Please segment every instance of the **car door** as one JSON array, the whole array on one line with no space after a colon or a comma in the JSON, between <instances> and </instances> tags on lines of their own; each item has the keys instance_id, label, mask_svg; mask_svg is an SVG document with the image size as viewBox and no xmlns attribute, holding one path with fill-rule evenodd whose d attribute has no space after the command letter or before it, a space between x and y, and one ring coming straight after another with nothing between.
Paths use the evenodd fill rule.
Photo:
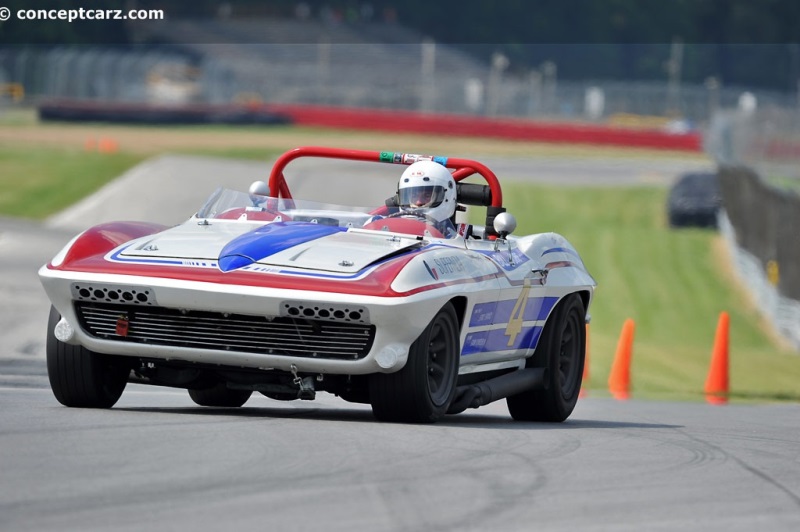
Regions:
<instances>
[{"instance_id":1,"label":"car door","mask_svg":"<svg viewBox=\"0 0 800 532\"><path fill-rule=\"evenodd\" d=\"M513 240L496 243L484 241L468 242L467 247L494 263L500 272L495 299L474 305L468 322L462 355L462 363L466 361L479 364L522 359L534 349L542 332L543 323L556 299L545 295L546 272L542 266L529 258L519 250Z\"/></svg>"}]
</instances>

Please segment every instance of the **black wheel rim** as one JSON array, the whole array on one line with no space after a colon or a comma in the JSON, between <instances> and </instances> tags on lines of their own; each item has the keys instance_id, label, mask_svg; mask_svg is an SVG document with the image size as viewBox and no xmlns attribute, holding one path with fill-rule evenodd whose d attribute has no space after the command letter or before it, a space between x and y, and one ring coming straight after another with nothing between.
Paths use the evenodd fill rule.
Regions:
<instances>
[{"instance_id":1,"label":"black wheel rim","mask_svg":"<svg viewBox=\"0 0 800 532\"><path fill-rule=\"evenodd\" d=\"M453 335L453 325L445 317L439 317L431 327L428 345L427 374L428 391L432 402L438 406L442 405L449 397L453 380L455 347L451 339Z\"/></svg>"},{"instance_id":2,"label":"black wheel rim","mask_svg":"<svg viewBox=\"0 0 800 532\"><path fill-rule=\"evenodd\" d=\"M565 320L564 328L562 332L558 360L558 371L561 393L564 398L570 398L575 394L579 379L579 374L582 370L580 366L583 345L580 326L581 327L580 317L575 313L570 313L567 320Z\"/></svg>"}]
</instances>

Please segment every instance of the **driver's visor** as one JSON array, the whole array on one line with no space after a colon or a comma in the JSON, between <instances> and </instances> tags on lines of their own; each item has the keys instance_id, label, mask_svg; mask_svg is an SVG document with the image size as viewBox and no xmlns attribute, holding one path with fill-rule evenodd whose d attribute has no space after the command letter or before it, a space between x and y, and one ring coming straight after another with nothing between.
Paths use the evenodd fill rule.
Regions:
<instances>
[{"instance_id":1,"label":"driver's visor","mask_svg":"<svg viewBox=\"0 0 800 532\"><path fill-rule=\"evenodd\" d=\"M438 206L444 200L445 194L445 189L441 186L429 185L431 186L422 186L402 188L399 191L399 205L404 206L409 206L415 208L430 208Z\"/></svg>"}]
</instances>

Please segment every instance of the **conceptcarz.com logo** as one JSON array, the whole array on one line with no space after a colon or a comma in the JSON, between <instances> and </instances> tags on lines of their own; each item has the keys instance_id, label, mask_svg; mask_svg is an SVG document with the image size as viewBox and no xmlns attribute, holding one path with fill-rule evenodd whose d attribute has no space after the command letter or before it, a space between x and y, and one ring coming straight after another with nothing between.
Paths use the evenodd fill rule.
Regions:
<instances>
[{"instance_id":1,"label":"conceptcarz.com logo","mask_svg":"<svg viewBox=\"0 0 800 532\"><path fill-rule=\"evenodd\" d=\"M164 20L164 11L159 9L134 9L127 11L116 9L89 9L81 7L76 9L21 9L16 12L16 19L21 20L33 21L42 20L56 20L70 22L81 20L99 21L110 20ZM0 23L11 19L11 10L6 7L0 7Z\"/></svg>"}]
</instances>

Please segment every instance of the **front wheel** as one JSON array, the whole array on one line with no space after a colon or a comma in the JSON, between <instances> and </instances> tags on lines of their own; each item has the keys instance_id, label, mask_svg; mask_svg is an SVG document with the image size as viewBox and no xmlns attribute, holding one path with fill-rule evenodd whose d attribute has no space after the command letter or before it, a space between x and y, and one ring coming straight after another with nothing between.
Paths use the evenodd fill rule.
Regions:
<instances>
[{"instance_id":1,"label":"front wheel","mask_svg":"<svg viewBox=\"0 0 800 532\"><path fill-rule=\"evenodd\" d=\"M117 402L126 386L131 367L125 358L95 353L82 346L63 343L54 336L54 329L61 317L55 308L51 307L48 323L46 346L46 356L49 381L54 395L61 404L70 407L97 408L110 408Z\"/></svg>"},{"instance_id":2,"label":"front wheel","mask_svg":"<svg viewBox=\"0 0 800 532\"><path fill-rule=\"evenodd\" d=\"M561 422L567 419L576 405L580 389L585 359L586 334L585 323L585 309L579 294L570 294L560 302L547 322L533 356L527 360L526 367L546 367L548 371L548 388L544 390L528 391L507 398L508 409L513 419L519 421L538 421Z\"/></svg>"},{"instance_id":3,"label":"front wheel","mask_svg":"<svg viewBox=\"0 0 800 532\"><path fill-rule=\"evenodd\" d=\"M431 423L437 421L446 413L455 393L459 362L459 332L458 319L452 303L447 303L435 316L417 340L412 344L406 365L399 371L391 374L376 374L371 376L369 382L370 400L375 417L382 421L420 423Z\"/></svg>"}]
</instances>

